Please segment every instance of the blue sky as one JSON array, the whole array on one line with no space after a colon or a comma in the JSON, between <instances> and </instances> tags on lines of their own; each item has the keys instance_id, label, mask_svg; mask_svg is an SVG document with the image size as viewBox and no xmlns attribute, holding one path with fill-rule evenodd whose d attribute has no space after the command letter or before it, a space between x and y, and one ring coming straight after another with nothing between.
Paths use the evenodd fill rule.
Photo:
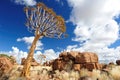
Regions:
<instances>
[{"instance_id":1,"label":"blue sky","mask_svg":"<svg viewBox=\"0 0 120 80\"><path fill-rule=\"evenodd\" d=\"M29 32L28 31L26 26L24 25L26 21L26 17L23 11L23 7L25 7L25 5L23 5L15 4L13 1L8 0L2 1L0 3L1 4L0 7L1 12L0 19L1 24L0 29L0 34L1 32L0 37L0 38L5 40L0 41L0 44L4 45L0 47L1 51L7 51L11 50L12 45L13 46L15 46L19 47L19 49L26 51L26 44L25 44L21 42L16 42L17 38L19 38L27 36L29 37L30 36L34 36L34 34ZM55 1L49 2L51 1L39 1L45 3L48 7L52 8L56 13L57 14L63 16L65 20L68 20L69 18L70 10L71 9L67 9L67 7L69 8L67 2L65 2L66 7L60 6L62 5ZM54 48L58 47L62 47L65 48L65 46L70 45L68 44L70 43L66 44L66 40L68 42L70 42L70 38L68 39L61 40L55 39L44 38L40 41L43 42L44 46L45 49L50 48L56 49ZM67 29L68 34L72 34L73 30L72 28L68 27L70 29ZM72 24L66 24L66 26L72 26ZM71 36L72 35L68 36L71 37ZM64 46L62 45L63 43L64 45ZM52 2L52 6L51 4ZM53 44L55 45L52 45Z\"/></svg>"},{"instance_id":2,"label":"blue sky","mask_svg":"<svg viewBox=\"0 0 120 80\"><path fill-rule=\"evenodd\" d=\"M119 4L120 0L114 0L116 1L110 0L105 0L107 1L101 0L92 0L92 4L89 0L1 0L0 3L0 52L5 54L14 55L15 57L19 56L17 60L18 60L18 63L21 57L26 57L30 45L34 37L34 34L28 31L26 25L25 27L26 17L22 9L26 6L33 6L38 2L42 2L47 6L55 11L57 15L61 15L65 20L66 25L67 29L66 33L69 35L67 38L63 39L44 38L40 39L40 40L37 45L37 49L35 53L37 55L41 54L49 55L48 59L56 58L60 52L64 50L69 51L73 50L74 51L88 51L97 53L99 57L101 62L115 61L116 59L120 59L120 24L119 26L120 20L120 8Z\"/></svg>"}]
</instances>

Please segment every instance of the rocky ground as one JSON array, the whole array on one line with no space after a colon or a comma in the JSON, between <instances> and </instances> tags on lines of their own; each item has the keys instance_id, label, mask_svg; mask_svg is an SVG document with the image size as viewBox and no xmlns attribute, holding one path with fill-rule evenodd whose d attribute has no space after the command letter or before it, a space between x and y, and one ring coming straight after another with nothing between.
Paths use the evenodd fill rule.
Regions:
<instances>
[{"instance_id":1,"label":"rocky ground","mask_svg":"<svg viewBox=\"0 0 120 80\"><path fill-rule=\"evenodd\" d=\"M60 54L58 58L49 62L44 63L44 65L40 65L33 59L32 65L30 71L30 76L26 78L24 77L20 77L20 74L22 70L24 62L24 60L23 59L21 65L16 64L14 59L16 58L11 57L11 58L4 56L0 57L0 80L120 80L120 71L119 60L116 61L117 64L112 63L112 62L108 64L100 64L98 61L98 57L95 53L85 52L84 53L76 52L70 51L72 52L64 52Z\"/></svg>"}]
</instances>

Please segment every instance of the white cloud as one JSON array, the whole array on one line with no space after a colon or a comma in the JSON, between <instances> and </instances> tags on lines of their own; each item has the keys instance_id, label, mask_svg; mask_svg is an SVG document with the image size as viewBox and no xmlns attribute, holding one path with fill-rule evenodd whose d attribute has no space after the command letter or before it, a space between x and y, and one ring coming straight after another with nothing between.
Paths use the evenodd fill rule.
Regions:
<instances>
[{"instance_id":1,"label":"white cloud","mask_svg":"<svg viewBox=\"0 0 120 80\"><path fill-rule=\"evenodd\" d=\"M81 48L75 47L71 48L72 49L77 50L88 51L97 52L99 56L100 55L104 55L108 54L110 56L109 58L109 62L111 57L112 60L114 56L114 59L118 59L116 57L118 53L115 52L119 52L119 47L115 49L108 48L108 47L119 39L119 33L120 27L114 19L116 17L120 14L120 4L119 6L120 0L67 0L69 4L70 7L72 7L72 11L70 17L70 21L72 21L76 26L74 32L76 36L71 40L80 42L80 44ZM108 57L106 57L103 59L108 60ZM103 57L101 57L102 60Z\"/></svg>"},{"instance_id":2,"label":"white cloud","mask_svg":"<svg viewBox=\"0 0 120 80\"><path fill-rule=\"evenodd\" d=\"M21 50L20 50L16 47L13 46L11 51L7 52L0 52L0 54L5 54L10 56L14 56L16 59L17 63L19 63L20 65L21 61L21 58L26 58L27 56L27 52L25 52Z\"/></svg>"},{"instance_id":3,"label":"white cloud","mask_svg":"<svg viewBox=\"0 0 120 80\"><path fill-rule=\"evenodd\" d=\"M47 49L49 50L45 50L43 54L47 57L46 58L48 61L54 59L58 57L58 53L60 52L56 52L52 49Z\"/></svg>"},{"instance_id":4,"label":"white cloud","mask_svg":"<svg viewBox=\"0 0 120 80\"><path fill-rule=\"evenodd\" d=\"M48 61L54 59L55 59L60 55L58 53L60 52L56 52L52 49L47 49L49 50L45 50L43 53L40 51L36 51L36 53L34 53L34 57L37 62L38 62L39 64L40 60L38 57L40 54L41 56L41 54L46 56L46 57L43 61L43 62ZM21 64L21 60L22 58L26 58L28 54L28 53L18 49L18 48L13 46L11 51L7 52L0 52L0 54L6 54L10 56L14 56L16 59L17 63Z\"/></svg>"},{"instance_id":5,"label":"white cloud","mask_svg":"<svg viewBox=\"0 0 120 80\"><path fill-rule=\"evenodd\" d=\"M34 57L37 62L39 63L41 59L40 55L43 55L47 58L44 59L43 57L42 63L46 61L49 61L55 59L59 56L59 52L56 52L52 49L46 49L48 50L44 50L43 53L40 51L36 51L36 53L34 53Z\"/></svg>"},{"instance_id":6,"label":"white cloud","mask_svg":"<svg viewBox=\"0 0 120 80\"><path fill-rule=\"evenodd\" d=\"M73 50L73 49L77 48L77 45L70 45L68 46L67 47L67 51Z\"/></svg>"},{"instance_id":7,"label":"white cloud","mask_svg":"<svg viewBox=\"0 0 120 80\"><path fill-rule=\"evenodd\" d=\"M120 59L120 55L119 57L120 53L120 46L119 46L116 48L110 48L106 47L100 48L94 47L96 48L90 47L92 48L88 47L88 48L85 46L80 47L75 45L70 45L69 45L66 50L68 51L72 51L70 50L74 51L87 52L85 51L89 52L93 52L96 53L99 57L99 62L101 63L105 63L114 62L119 59ZM70 46L71 48L68 47ZM88 45L90 45L89 43Z\"/></svg>"},{"instance_id":8,"label":"white cloud","mask_svg":"<svg viewBox=\"0 0 120 80\"><path fill-rule=\"evenodd\" d=\"M111 48L106 48L108 47L101 49L100 49L95 52L99 52L97 51L101 52L99 53L98 54L100 58L100 62L104 62L108 63L113 61L114 62L118 59L120 59L120 55L119 57L120 53L120 47L115 48L117 49ZM101 55L101 53L102 53L102 54Z\"/></svg>"},{"instance_id":9,"label":"white cloud","mask_svg":"<svg viewBox=\"0 0 120 80\"><path fill-rule=\"evenodd\" d=\"M49 61L55 59L59 56L59 52L56 52L52 49L48 49L46 50L42 53L39 51L38 51L34 54L34 58L35 58L37 62L41 62L41 58L43 58L39 56L41 55L45 55L43 56L47 57L42 59L42 63L46 61Z\"/></svg>"},{"instance_id":10,"label":"white cloud","mask_svg":"<svg viewBox=\"0 0 120 80\"><path fill-rule=\"evenodd\" d=\"M34 57L38 63L39 61L40 63L40 59L37 57L42 54L46 56L46 58L43 62L51 60L57 58L59 54L59 52L56 52L52 49L46 49L48 50L44 50L43 54L41 51L36 51L36 53L34 53ZM18 42L23 41L28 45L28 49L29 48L33 41L34 37L32 35L31 37L27 37L19 38L17 40ZM41 50L43 46L43 43L39 42L41 41L38 41L36 46L36 50ZM15 48L14 48L17 54L18 52L19 54L19 49Z\"/></svg>"},{"instance_id":11,"label":"white cloud","mask_svg":"<svg viewBox=\"0 0 120 80\"><path fill-rule=\"evenodd\" d=\"M32 37L28 37L18 38L17 40L18 42L23 41L28 45L28 49L29 49L34 39L34 36L30 36ZM39 40L36 45L36 50L42 50L43 48L43 43Z\"/></svg>"},{"instance_id":12,"label":"white cloud","mask_svg":"<svg viewBox=\"0 0 120 80\"><path fill-rule=\"evenodd\" d=\"M36 0L12 0L17 4L29 6L32 6L36 5L37 1L36 3Z\"/></svg>"}]
</instances>

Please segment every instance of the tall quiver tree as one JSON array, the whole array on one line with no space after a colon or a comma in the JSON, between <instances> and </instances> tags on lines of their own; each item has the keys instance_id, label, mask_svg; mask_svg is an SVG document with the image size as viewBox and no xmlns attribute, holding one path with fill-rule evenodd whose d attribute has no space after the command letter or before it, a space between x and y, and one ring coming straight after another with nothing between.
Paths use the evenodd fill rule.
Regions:
<instances>
[{"instance_id":1,"label":"tall quiver tree","mask_svg":"<svg viewBox=\"0 0 120 80\"><path fill-rule=\"evenodd\" d=\"M30 75L30 72L31 62L33 58L34 53L36 46L37 41L41 38L40 37L58 38L58 39L63 37L66 30L66 29L65 25L64 20L61 16L57 16L53 10L48 8L49 7L47 7L42 3L37 3L37 5L33 7L25 7L24 10L26 14L27 20L27 21L26 25L29 31L34 33L35 35L35 37L30 48L27 58L23 67L23 69L21 73L21 77L22 76L26 77Z\"/></svg>"}]
</instances>

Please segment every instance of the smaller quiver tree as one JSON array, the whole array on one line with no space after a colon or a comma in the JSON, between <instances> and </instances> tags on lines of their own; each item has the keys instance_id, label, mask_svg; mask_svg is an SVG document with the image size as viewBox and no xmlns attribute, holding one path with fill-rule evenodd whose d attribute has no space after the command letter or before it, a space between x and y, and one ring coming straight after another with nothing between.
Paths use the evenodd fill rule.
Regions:
<instances>
[{"instance_id":1,"label":"smaller quiver tree","mask_svg":"<svg viewBox=\"0 0 120 80\"><path fill-rule=\"evenodd\" d=\"M37 3L37 5L33 7L25 7L24 10L26 14L27 20L27 21L26 25L29 31L34 33L35 35L35 37L30 48L27 58L23 67L23 69L21 73L21 76L26 77L30 75L30 70L31 62L33 58L34 53L36 46L37 41L41 38L40 37L58 38L61 38L65 36L64 34L66 30L66 29L65 25L64 20L61 16L57 16L53 10L48 8L49 7L47 7L42 3Z\"/></svg>"},{"instance_id":2,"label":"smaller quiver tree","mask_svg":"<svg viewBox=\"0 0 120 80\"><path fill-rule=\"evenodd\" d=\"M39 60L40 65L42 65L44 60L45 62L46 60L46 56L44 54L40 54L37 56L37 60Z\"/></svg>"}]
</instances>

